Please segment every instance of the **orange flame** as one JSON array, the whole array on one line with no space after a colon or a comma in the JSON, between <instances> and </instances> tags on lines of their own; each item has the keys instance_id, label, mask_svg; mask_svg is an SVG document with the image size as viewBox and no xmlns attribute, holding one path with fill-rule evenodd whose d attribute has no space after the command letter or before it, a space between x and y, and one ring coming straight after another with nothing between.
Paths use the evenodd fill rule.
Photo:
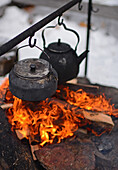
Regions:
<instances>
[{"instance_id":1,"label":"orange flame","mask_svg":"<svg viewBox=\"0 0 118 170\"><path fill-rule=\"evenodd\" d=\"M84 91L80 89L75 92L71 90L67 87L63 87L62 90L58 89L55 95L64 99L60 100L56 98L47 99L44 101L38 102L34 102L24 101L12 95L10 91L8 89L6 96L6 100L12 102L13 102L13 107L8 109L7 114L8 119L10 123L12 126L12 130L20 130L20 132L24 137L28 139L30 137L35 137L35 135L39 135L41 141L40 146L44 146L46 144L59 143L64 139L74 135L74 133L79 127L86 126L88 123L90 126L91 122L88 120L86 120L81 112L83 109L97 111L99 112L102 111L102 113L112 115L118 116L116 113L113 105L110 105L110 102L106 100L105 96L103 95L96 96L88 94ZM94 129L90 130L94 133L95 133ZM101 134L103 133L102 131Z\"/></svg>"},{"instance_id":2,"label":"orange flame","mask_svg":"<svg viewBox=\"0 0 118 170\"><path fill-rule=\"evenodd\" d=\"M72 119L71 113L73 112L71 111L63 108L61 108L66 106L59 106L60 104L57 105L53 100L51 101L48 99L39 103L35 102L31 102L23 101L22 100L15 97L14 96L14 101L13 108L10 108L7 115L10 123L11 123L12 127L12 129L20 129L20 132L25 136L23 137L29 138L29 137L25 131L25 129L30 129L30 136L34 136L38 134L40 134L41 141L40 145L42 146L46 143L53 143L55 139L59 144L61 141L61 140L70 136L73 136L73 132L78 129L78 126L74 119Z\"/></svg>"},{"instance_id":3,"label":"orange flame","mask_svg":"<svg viewBox=\"0 0 118 170\"><path fill-rule=\"evenodd\" d=\"M118 109L115 109L113 103L111 106L110 101L111 100L107 100L104 94L102 95L96 96L92 94L89 94L82 90L83 89L76 90L78 91L73 91L68 88L70 87L65 87L60 90L57 90L56 94L59 98L60 93L61 94L61 98L65 99L69 104L76 106L82 109L90 110L95 111L107 113L108 115L112 115L116 117L118 117L117 111L116 110Z\"/></svg>"}]
</instances>

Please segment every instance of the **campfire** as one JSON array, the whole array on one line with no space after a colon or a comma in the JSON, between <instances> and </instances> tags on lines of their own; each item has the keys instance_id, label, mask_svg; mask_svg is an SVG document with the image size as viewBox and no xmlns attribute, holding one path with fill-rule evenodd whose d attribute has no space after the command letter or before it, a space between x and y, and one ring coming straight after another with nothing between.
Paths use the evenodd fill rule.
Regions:
<instances>
[{"instance_id":1,"label":"campfire","mask_svg":"<svg viewBox=\"0 0 118 170\"><path fill-rule=\"evenodd\" d=\"M1 138L0 143L2 147L0 147L0 169L31 169L29 170L39 169L54 170L67 169L76 170L84 170L88 169L92 170L107 169L118 169L118 144L118 108L118 101L118 89L110 87L109 88L99 85L98 86L87 84L69 84L68 81L74 78L77 79L81 62L85 59L85 78L87 74L87 69L89 46L89 35L91 27L91 12L97 12L94 8L92 2L89 0L88 7L88 14L86 48L79 56L77 50L80 40L79 34L71 28L67 27L62 17L63 13L78 3L78 10L82 9L81 0L72 0L29 28L1 46L0 49L0 56L2 56L24 40L29 37L29 43L18 48L16 52L16 57L18 54L20 49L25 47L36 48L41 51L41 55L36 58L29 56L29 58L15 62L8 76L0 87L0 105L1 109L0 130L0 134ZM44 32L48 28L56 28L62 26L65 30L75 34L77 41L73 49L70 44L64 42L59 38L54 42L47 45ZM36 32L52 21L57 18L58 16L58 22L56 25L45 27L42 31L43 49L37 46L37 39L32 40ZM38 166L35 165L38 161ZM0 75L5 75L5 73Z\"/></svg>"},{"instance_id":2,"label":"campfire","mask_svg":"<svg viewBox=\"0 0 118 170\"><path fill-rule=\"evenodd\" d=\"M24 101L16 97L10 92L9 87L9 82L7 78L1 86L1 99L5 94L5 104L1 106L4 108L9 107L6 111L7 116L8 120L12 127L11 129L16 132L18 138L21 140L24 138L28 139L30 144L34 160L37 160L34 154L34 150L40 149L46 145L48 145L56 143L60 143L67 139L71 137L76 138L76 132L80 130L83 133L87 133L91 132L95 135L99 136L106 132L110 132L113 128L114 124L111 117L112 116L118 117L117 111L114 107L114 105L111 105L109 101L105 98L105 95L95 95L87 93L81 89L74 91L69 88L68 84L59 86L54 96L43 101L37 102Z\"/></svg>"}]
</instances>

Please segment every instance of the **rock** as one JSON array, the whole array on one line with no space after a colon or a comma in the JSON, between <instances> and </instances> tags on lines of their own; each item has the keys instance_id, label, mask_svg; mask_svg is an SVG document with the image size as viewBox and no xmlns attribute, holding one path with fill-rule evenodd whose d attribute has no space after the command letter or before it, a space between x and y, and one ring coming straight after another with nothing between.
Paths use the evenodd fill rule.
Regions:
<instances>
[{"instance_id":1,"label":"rock","mask_svg":"<svg viewBox=\"0 0 118 170\"><path fill-rule=\"evenodd\" d=\"M5 169L5 170L9 169L13 169L18 170L18 169L27 170L35 170L37 169L31 155L29 147L27 143L25 144L18 140L14 133L11 130L11 128L5 116L4 110L0 109L0 169Z\"/></svg>"},{"instance_id":2,"label":"rock","mask_svg":"<svg viewBox=\"0 0 118 170\"><path fill-rule=\"evenodd\" d=\"M75 170L93 170L95 167L95 161L94 150L94 146L90 139L79 140L75 139L73 141L69 142L62 143L58 144L54 144L47 146L46 146L39 150L35 152L35 155L42 165L44 167L48 170L62 170L60 169L66 170L70 170L68 169Z\"/></svg>"},{"instance_id":3,"label":"rock","mask_svg":"<svg viewBox=\"0 0 118 170\"><path fill-rule=\"evenodd\" d=\"M94 142L96 146L96 147L101 154L98 155L97 153L96 158L96 170L98 167L98 169L103 170L99 168L101 167L104 167L104 170L109 170L114 169L112 170L117 170L118 166L118 132L116 130L114 130L109 134L106 133L104 134L100 137L95 137L95 135L92 139ZM115 125L114 128L115 129Z\"/></svg>"}]
</instances>

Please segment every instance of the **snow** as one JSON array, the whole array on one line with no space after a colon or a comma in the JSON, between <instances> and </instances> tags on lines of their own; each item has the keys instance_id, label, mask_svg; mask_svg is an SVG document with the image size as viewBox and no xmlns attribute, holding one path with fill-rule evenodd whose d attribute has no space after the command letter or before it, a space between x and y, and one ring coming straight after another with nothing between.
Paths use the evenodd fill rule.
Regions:
<instances>
[{"instance_id":1,"label":"snow","mask_svg":"<svg viewBox=\"0 0 118 170\"><path fill-rule=\"evenodd\" d=\"M88 64L88 72L87 76L93 84L94 83L98 83L104 85L117 87L118 88L118 55L118 41L116 37L115 37L111 34L108 35L104 29L99 28L95 31L91 31L90 38L90 48ZM29 22L30 14L27 12L23 10L16 7L7 7L5 14L1 19L0 17L0 36L10 37L8 38L10 39L14 37L19 34L30 26L31 26ZM65 42L71 45L72 48L74 48L76 44L77 40L75 35L66 31L62 28L58 27L57 29L51 29L46 31L45 33L46 41L46 45L50 44L49 43L57 41L58 38L61 38L62 42ZM77 54L79 55L85 50L86 42L86 27L81 27L78 23L73 20L69 20L65 18L65 22L67 26L67 27L71 28L75 30L79 33L80 37L80 42L77 50ZM27 48L23 48L19 50L19 52L20 60L26 58L39 58L40 53L39 49L33 48L35 49L30 49L28 46ZM43 49L43 44L41 35L42 29L36 33L34 37L35 38L37 39L37 46L38 46ZM83 77L84 73L85 65L84 60L80 66L80 71L78 76ZM32 19L33 23L35 23L45 17L41 15L37 15ZM18 45L19 47L23 45L28 44L28 38ZM48 25L54 25L58 22L55 20ZM4 78L0 78L1 80Z\"/></svg>"},{"instance_id":2,"label":"snow","mask_svg":"<svg viewBox=\"0 0 118 170\"><path fill-rule=\"evenodd\" d=\"M118 0L94 0L91 2L98 4L108 5L112 6L117 5L118 7ZM0 6L6 5L7 4L11 2L11 0L0 0ZM83 0L83 2L88 2L88 0Z\"/></svg>"},{"instance_id":3,"label":"snow","mask_svg":"<svg viewBox=\"0 0 118 170\"><path fill-rule=\"evenodd\" d=\"M12 1L10 0L0 0L0 7L8 4Z\"/></svg>"},{"instance_id":4,"label":"snow","mask_svg":"<svg viewBox=\"0 0 118 170\"><path fill-rule=\"evenodd\" d=\"M118 0L94 0L91 2L98 4L107 5L112 6L117 5L118 7ZM88 0L85 0L83 1L88 2Z\"/></svg>"}]
</instances>

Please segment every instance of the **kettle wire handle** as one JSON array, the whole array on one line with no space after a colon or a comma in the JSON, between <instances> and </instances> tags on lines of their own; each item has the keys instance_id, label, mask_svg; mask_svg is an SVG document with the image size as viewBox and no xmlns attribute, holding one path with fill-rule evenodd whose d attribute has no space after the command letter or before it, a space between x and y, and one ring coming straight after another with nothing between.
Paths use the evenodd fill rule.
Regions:
<instances>
[{"instance_id":1,"label":"kettle wire handle","mask_svg":"<svg viewBox=\"0 0 118 170\"><path fill-rule=\"evenodd\" d=\"M58 25L61 26L62 25L63 26L65 30L72 32L76 35L77 39L77 42L75 47L75 51L76 51L80 40L80 37L78 33L74 30L66 27L66 26L63 21L63 18L60 22L60 17L62 16L59 16L58 19L58 24L57 24L54 26L49 26L44 29L43 29L42 33L43 45L44 49L46 45L45 35L44 37L44 31L49 28L54 28Z\"/></svg>"},{"instance_id":2,"label":"kettle wire handle","mask_svg":"<svg viewBox=\"0 0 118 170\"><path fill-rule=\"evenodd\" d=\"M55 27L59 24L54 25L56 26L49 26L44 29L43 28L42 34L43 44L43 48L47 47L46 46L46 42L44 34L44 31L49 28L57 28Z\"/></svg>"},{"instance_id":3,"label":"kettle wire handle","mask_svg":"<svg viewBox=\"0 0 118 170\"><path fill-rule=\"evenodd\" d=\"M18 51L22 48L27 47L34 48L35 47L40 50L44 53L45 53L45 55L49 58L50 58L48 54L46 52L36 45L33 45L33 47L31 47L28 45L24 45L22 46L18 48L17 47L16 54L17 55L18 55Z\"/></svg>"}]
</instances>

